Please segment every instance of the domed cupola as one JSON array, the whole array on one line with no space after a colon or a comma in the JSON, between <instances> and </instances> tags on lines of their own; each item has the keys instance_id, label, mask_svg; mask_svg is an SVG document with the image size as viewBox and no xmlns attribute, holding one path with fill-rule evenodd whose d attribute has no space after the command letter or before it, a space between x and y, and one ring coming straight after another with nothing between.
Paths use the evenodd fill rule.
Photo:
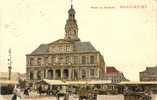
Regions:
<instances>
[{"instance_id":1,"label":"domed cupola","mask_svg":"<svg viewBox=\"0 0 157 100\"><path fill-rule=\"evenodd\" d=\"M69 19L75 19L75 9L74 11L72 4L71 7L68 12L69 16Z\"/></svg>"}]
</instances>

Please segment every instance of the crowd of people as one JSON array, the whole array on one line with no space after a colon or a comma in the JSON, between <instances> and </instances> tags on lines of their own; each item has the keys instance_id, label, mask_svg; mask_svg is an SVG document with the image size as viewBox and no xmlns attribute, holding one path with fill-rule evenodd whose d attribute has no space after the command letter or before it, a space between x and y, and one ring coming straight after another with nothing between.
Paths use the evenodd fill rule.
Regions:
<instances>
[{"instance_id":1,"label":"crowd of people","mask_svg":"<svg viewBox=\"0 0 157 100\"><path fill-rule=\"evenodd\" d=\"M97 96L96 98L97 95L93 93L89 93L84 89L86 88L84 88L78 92L76 93L77 90L73 91L72 89L71 91L66 88L66 91L63 92L62 89L63 91L63 87L59 86L57 86L53 87L53 89L49 87L48 86L47 91L46 89L44 93L43 90L42 86L40 86L35 90L32 90L32 88L29 88L21 89L19 85L18 85L14 88L13 93L13 95L11 100L20 100L24 98L25 97L31 97L32 95L31 93L34 91L36 92L36 97L37 95L39 96L43 95L47 94L45 95L50 95L50 90L52 91L53 90L55 91L52 95L56 97L57 100L60 100L61 97L65 99L62 100L71 100L69 99L73 97L71 96L76 96L76 94L79 99L80 100L96 100Z\"/></svg>"},{"instance_id":2,"label":"crowd of people","mask_svg":"<svg viewBox=\"0 0 157 100\"><path fill-rule=\"evenodd\" d=\"M95 91L95 87L88 87L90 86L82 87L74 87L70 86L72 87L60 86L54 86L50 88L49 85L45 90L41 85L35 89L31 88L29 88L21 89L19 85L18 85L14 88L13 93L13 95L11 100L20 100L26 96L27 97L31 97L33 92L36 93L36 97L37 95L39 96L45 94L43 95L47 94L45 95L51 95L55 96L57 100L60 100L60 97L64 98L64 100L70 100L72 99L68 99L73 95L74 95L74 94L78 96L79 100L97 100L97 95L99 94ZM150 100L152 99L151 97L151 93L152 95L150 88L146 88L143 94L139 99L140 100ZM128 88L124 88L125 92L129 90ZM62 88L65 87L67 88ZM75 89L74 91L72 90Z\"/></svg>"}]
</instances>

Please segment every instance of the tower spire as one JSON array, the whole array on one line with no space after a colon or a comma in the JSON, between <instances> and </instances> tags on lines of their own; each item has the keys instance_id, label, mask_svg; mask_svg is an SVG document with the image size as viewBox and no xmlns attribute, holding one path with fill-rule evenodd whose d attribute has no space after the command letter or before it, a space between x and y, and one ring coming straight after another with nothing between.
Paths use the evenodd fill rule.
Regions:
<instances>
[{"instance_id":1,"label":"tower spire","mask_svg":"<svg viewBox=\"0 0 157 100\"><path fill-rule=\"evenodd\" d=\"M66 22L65 29L65 35L64 39L69 40L75 41L80 40L78 37L78 29L77 22L75 18L75 11L73 7L73 0L71 0L71 7L68 12L68 18Z\"/></svg>"},{"instance_id":2,"label":"tower spire","mask_svg":"<svg viewBox=\"0 0 157 100\"><path fill-rule=\"evenodd\" d=\"M73 0L71 0L71 8L73 4Z\"/></svg>"}]
</instances>

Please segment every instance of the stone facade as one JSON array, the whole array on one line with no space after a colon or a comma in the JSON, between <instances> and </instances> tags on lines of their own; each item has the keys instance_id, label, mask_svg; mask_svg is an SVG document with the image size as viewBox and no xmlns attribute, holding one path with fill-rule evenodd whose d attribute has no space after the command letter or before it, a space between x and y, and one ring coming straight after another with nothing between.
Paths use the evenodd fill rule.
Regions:
<instances>
[{"instance_id":1,"label":"stone facade","mask_svg":"<svg viewBox=\"0 0 157 100\"><path fill-rule=\"evenodd\" d=\"M34 81L36 81L44 79L53 79L72 80L83 80L98 79L102 79L104 74L105 67L105 63L103 57L100 53L100 52L95 49L90 42L82 42L78 37L78 28L75 17L75 11L71 5L71 7L69 11L68 10L69 17L66 22L65 29L65 34L66 32L64 39L60 39L48 44L42 44L36 49L31 53L26 55L26 70L27 80Z\"/></svg>"},{"instance_id":2,"label":"stone facade","mask_svg":"<svg viewBox=\"0 0 157 100\"><path fill-rule=\"evenodd\" d=\"M141 72L140 73L140 81L157 81L157 66L155 67L146 67L146 70L145 70Z\"/></svg>"}]
</instances>

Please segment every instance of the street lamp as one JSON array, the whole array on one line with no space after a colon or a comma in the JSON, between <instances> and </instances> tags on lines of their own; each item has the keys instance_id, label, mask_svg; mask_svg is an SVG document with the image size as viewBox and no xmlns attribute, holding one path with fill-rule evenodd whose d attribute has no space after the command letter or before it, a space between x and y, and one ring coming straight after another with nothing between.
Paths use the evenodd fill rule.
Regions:
<instances>
[{"instance_id":1,"label":"street lamp","mask_svg":"<svg viewBox=\"0 0 157 100\"><path fill-rule=\"evenodd\" d=\"M8 52L9 53L8 64L8 70L9 74L8 79L11 80L11 75L12 63L11 50L10 48Z\"/></svg>"}]
</instances>

